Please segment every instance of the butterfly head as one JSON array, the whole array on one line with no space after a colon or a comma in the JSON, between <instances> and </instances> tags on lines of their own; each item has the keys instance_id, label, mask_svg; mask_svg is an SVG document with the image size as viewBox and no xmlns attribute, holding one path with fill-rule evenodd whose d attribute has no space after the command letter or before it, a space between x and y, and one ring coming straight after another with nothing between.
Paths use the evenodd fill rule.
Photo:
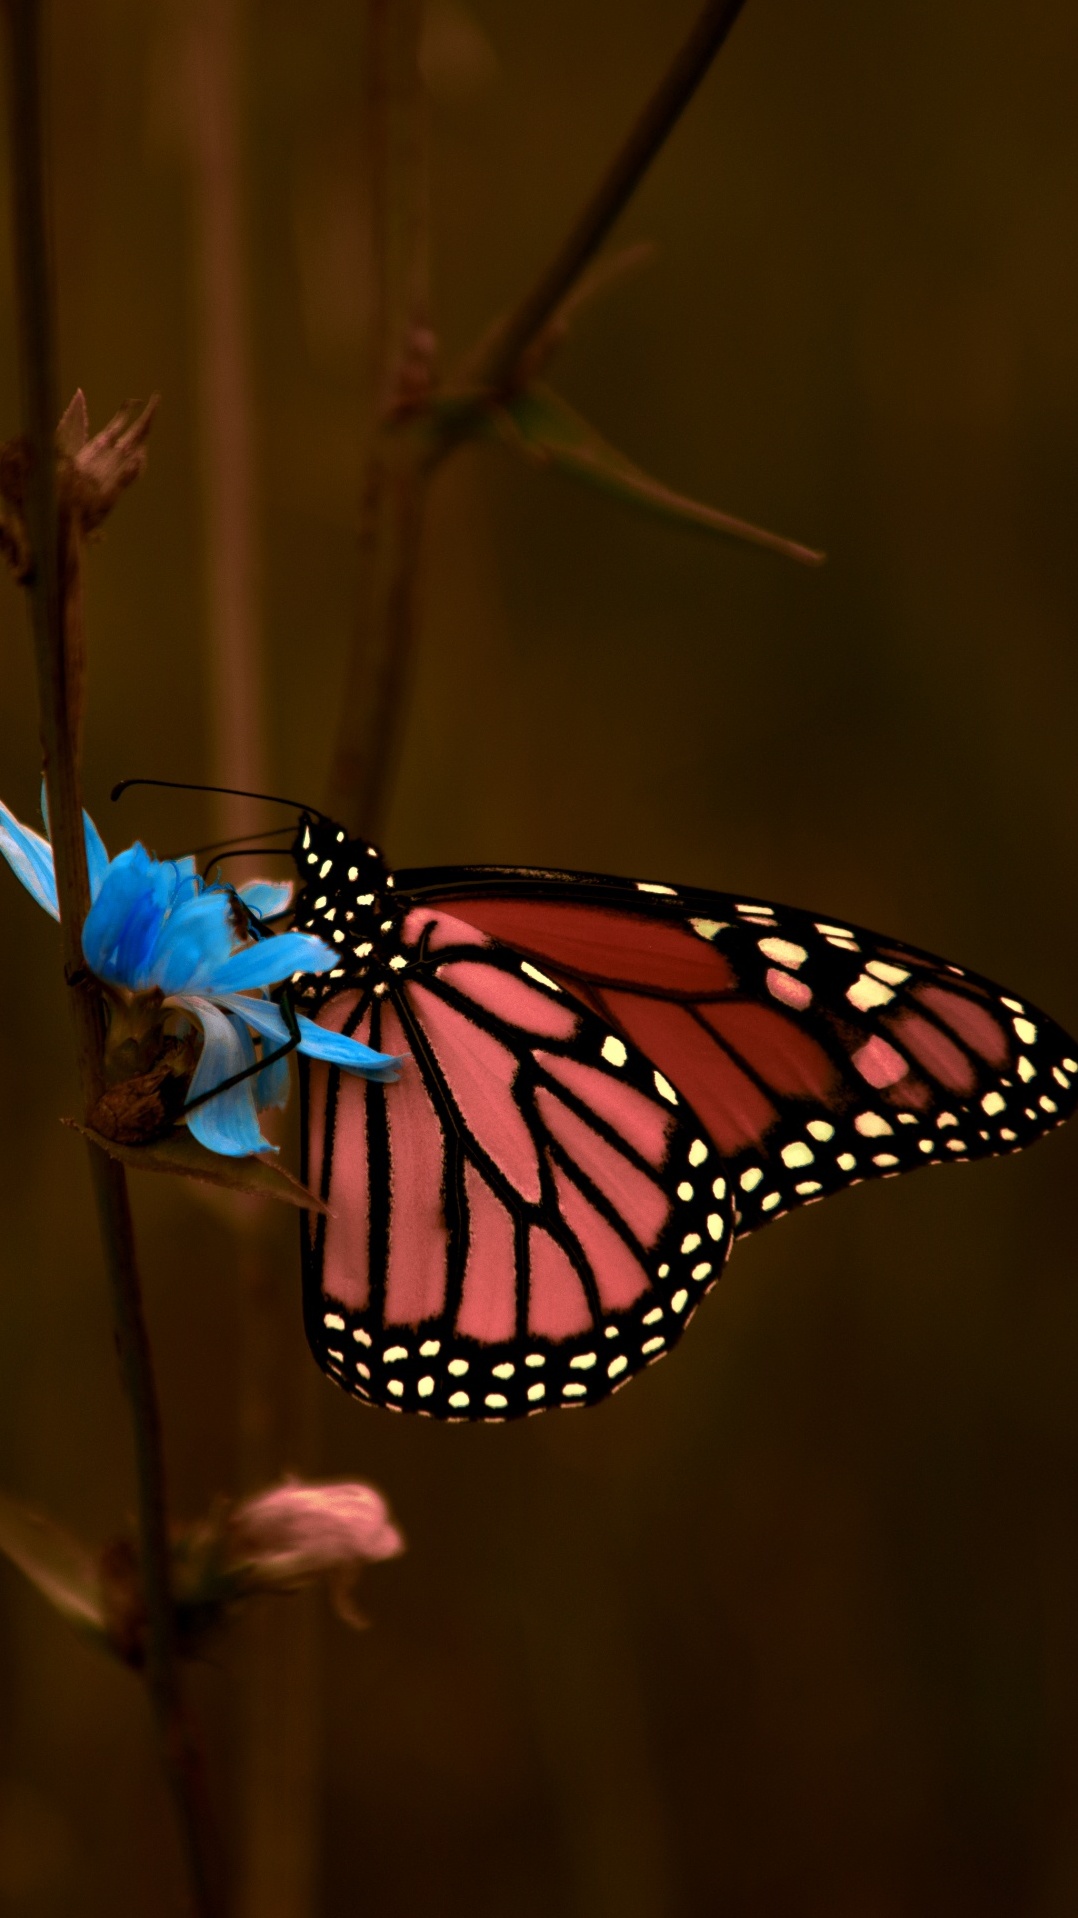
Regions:
<instances>
[{"instance_id":1,"label":"butterfly head","mask_svg":"<svg viewBox=\"0 0 1078 1918\"><path fill-rule=\"evenodd\" d=\"M326 818L302 815L292 851L302 885L294 905L294 927L314 933L340 949L342 970L350 975L366 972L368 958L385 939L386 920L396 920L396 910L386 865L379 850L364 840L350 839L345 830Z\"/></svg>"}]
</instances>

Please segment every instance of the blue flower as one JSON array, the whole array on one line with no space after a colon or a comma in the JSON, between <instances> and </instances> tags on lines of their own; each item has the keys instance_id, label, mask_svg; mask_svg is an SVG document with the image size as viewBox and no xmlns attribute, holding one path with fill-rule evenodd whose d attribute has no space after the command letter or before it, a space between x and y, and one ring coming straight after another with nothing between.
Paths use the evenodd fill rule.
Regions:
<instances>
[{"instance_id":1,"label":"blue flower","mask_svg":"<svg viewBox=\"0 0 1078 1918\"><path fill-rule=\"evenodd\" d=\"M254 1034L262 1044L262 1057L289 1042L283 1014L266 993L296 974L319 974L337 963L332 949L318 937L292 932L250 937L249 922L271 919L289 907L291 884L258 881L235 888L203 882L192 858L160 862L137 843L111 860L91 819L84 817L92 905L83 928L82 945L87 965L105 987L119 1029L132 1029L132 1012L139 1011L160 1025L169 1013L202 1029L202 1045L186 1097L190 1104L257 1061ZM211 1151L238 1157L271 1149L259 1126L258 1111L286 1103L288 1088L287 1062L282 1059L196 1107L186 1118L191 1133ZM0 852L38 903L58 921L60 915L50 841L20 823L0 801ZM299 1013L300 1052L379 1081L397 1077L400 1061L321 1027Z\"/></svg>"}]
</instances>

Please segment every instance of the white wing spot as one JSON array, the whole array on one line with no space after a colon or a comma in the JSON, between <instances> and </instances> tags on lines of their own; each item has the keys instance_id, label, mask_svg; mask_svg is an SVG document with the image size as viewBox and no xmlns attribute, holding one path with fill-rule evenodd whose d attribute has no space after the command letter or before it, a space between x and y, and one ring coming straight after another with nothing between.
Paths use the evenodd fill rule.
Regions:
<instances>
[{"instance_id":1,"label":"white wing spot","mask_svg":"<svg viewBox=\"0 0 1078 1918\"><path fill-rule=\"evenodd\" d=\"M820 1192L822 1188L821 1184L817 1181L810 1180L801 1182L796 1185L795 1190L798 1195L805 1196Z\"/></svg>"},{"instance_id":2,"label":"white wing spot","mask_svg":"<svg viewBox=\"0 0 1078 1918\"><path fill-rule=\"evenodd\" d=\"M1013 1012L1022 1015L1025 1011L1024 1004L1006 996L1001 996L1001 1003Z\"/></svg>"},{"instance_id":3,"label":"white wing spot","mask_svg":"<svg viewBox=\"0 0 1078 1918\"><path fill-rule=\"evenodd\" d=\"M1013 1022L1015 1032L1022 1043L1032 1045L1037 1039L1037 1026L1027 1019L1016 1017Z\"/></svg>"},{"instance_id":4,"label":"white wing spot","mask_svg":"<svg viewBox=\"0 0 1078 1918\"><path fill-rule=\"evenodd\" d=\"M772 1192L765 1196L761 1203L761 1209L764 1211L770 1211L780 1204L781 1200L781 1195L777 1192Z\"/></svg>"},{"instance_id":5,"label":"white wing spot","mask_svg":"<svg viewBox=\"0 0 1078 1918\"><path fill-rule=\"evenodd\" d=\"M698 935L707 940L713 940L719 932L728 929L729 922L720 922L704 918L692 918L689 922Z\"/></svg>"},{"instance_id":6,"label":"white wing spot","mask_svg":"<svg viewBox=\"0 0 1078 1918\"><path fill-rule=\"evenodd\" d=\"M627 1049L620 1039L611 1034L604 1039L601 1055L607 1062L616 1067L622 1067L626 1064L628 1056Z\"/></svg>"},{"instance_id":7,"label":"white wing spot","mask_svg":"<svg viewBox=\"0 0 1078 1918\"><path fill-rule=\"evenodd\" d=\"M873 960L866 963L866 971L878 979L889 985L897 985L902 983L910 977L909 970L877 960Z\"/></svg>"},{"instance_id":8,"label":"white wing spot","mask_svg":"<svg viewBox=\"0 0 1078 1918\"><path fill-rule=\"evenodd\" d=\"M835 1128L830 1122L822 1120L810 1120L806 1128L810 1135L819 1142L827 1142L834 1136Z\"/></svg>"},{"instance_id":9,"label":"white wing spot","mask_svg":"<svg viewBox=\"0 0 1078 1918\"><path fill-rule=\"evenodd\" d=\"M837 1156L836 1162L840 1170L847 1172L853 1170L856 1165L856 1159L854 1155L849 1153L842 1153Z\"/></svg>"},{"instance_id":10,"label":"white wing spot","mask_svg":"<svg viewBox=\"0 0 1078 1918\"><path fill-rule=\"evenodd\" d=\"M508 1404L508 1400L504 1395L496 1393L492 1393L485 1396L484 1403L487 1408L494 1410L505 1410Z\"/></svg>"},{"instance_id":11,"label":"white wing spot","mask_svg":"<svg viewBox=\"0 0 1078 1918\"><path fill-rule=\"evenodd\" d=\"M950 1151L958 1153L965 1152L967 1149L965 1142L958 1138L952 1138L947 1141L947 1146Z\"/></svg>"},{"instance_id":12,"label":"white wing spot","mask_svg":"<svg viewBox=\"0 0 1078 1918\"><path fill-rule=\"evenodd\" d=\"M319 877L324 880L332 869L332 859L326 859L319 868Z\"/></svg>"},{"instance_id":13,"label":"white wing spot","mask_svg":"<svg viewBox=\"0 0 1078 1918\"><path fill-rule=\"evenodd\" d=\"M404 1383L398 1379L391 1379L388 1382L387 1390L394 1396L399 1397L403 1396L404 1390Z\"/></svg>"},{"instance_id":14,"label":"white wing spot","mask_svg":"<svg viewBox=\"0 0 1078 1918\"><path fill-rule=\"evenodd\" d=\"M808 957L806 949L796 944L778 937L768 937L758 941L759 950L768 958L780 964L793 969L800 967Z\"/></svg>"},{"instance_id":15,"label":"white wing spot","mask_svg":"<svg viewBox=\"0 0 1078 1918\"><path fill-rule=\"evenodd\" d=\"M1043 1110L1054 1115L1058 1110L1058 1106L1054 1101L1045 1095L1041 1095L1038 1103Z\"/></svg>"},{"instance_id":16,"label":"white wing spot","mask_svg":"<svg viewBox=\"0 0 1078 1918\"><path fill-rule=\"evenodd\" d=\"M893 1131L892 1125L881 1115L873 1112L866 1112L857 1115L854 1121L855 1130L863 1137L879 1137L890 1135Z\"/></svg>"},{"instance_id":17,"label":"white wing spot","mask_svg":"<svg viewBox=\"0 0 1078 1918\"><path fill-rule=\"evenodd\" d=\"M560 992L561 988L543 973L526 961L521 961L521 971L535 981L555 992Z\"/></svg>"},{"instance_id":18,"label":"white wing spot","mask_svg":"<svg viewBox=\"0 0 1078 1918\"><path fill-rule=\"evenodd\" d=\"M441 1348L441 1344L439 1340L427 1340L419 1347L420 1356L427 1357L433 1357L437 1355Z\"/></svg>"},{"instance_id":19,"label":"white wing spot","mask_svg":"<svg viewBox=\"0 0 1078 1918\"><path fill-rule=\"evenodd\" d=\"M466 1360L457 1358L449 1361L447 1368L451 1376L458 1377L462 1377L468 1373L470 1363Z\"/></svg>"},{"instance_id":20,"label":"white wing spot","mask_svg":"<svg viewBox=\"0 0 1078 1918\"><path fill-rule=\"evenodd\" d=\"M697 1139L692 1142L688 1155L690 1165L696 1167L704 1163L708 1155L708 1148L704 1141Z\"/></svg>"},{"instance_id":21,"label":"white wing spot","mask_svg":"<svg viewBox=\"0 0 1078 1918\"><path fill-rule=\"evenodd\" d=\"M435 1386L435 1381L432 1376L427 1375L419 1379L417 1386L418 1397L427 1398L434 1394Z\"/></svg>"},{"instance_id":22,"label":"white wing spot","mask_svg":"<svg viewBox=\"0 0 1078 1918\"><path fill-rule=\"evenodd\" d=\"M726 1182L724 1178L720 1177L713 1182L712 1190L714 1198L720 1202L725 1199L726 1193Z\"/></svg>"},{"instance_id":23,"label":"white wing spot","mask_svg":"<svg viewBox=\"0 0 1078 1918\"><path fill-rule=\"evenodd\" d=\"M684 1289L679 1289L672 1297L671 1302L671 1306L674 1311L678 1313L683 1311L688 1299L688 1292Z\"/></svg>"},{"instance_id":24,"label":"white wing spot","mask_svg":"<svg viewBox=\"0 0 1078 1918\"><path fill-rule=\"evenodd\" d=\"M570 1362L571 1369L584 1370L589 1370L594 1367L597 1361L597 1355L593 1352L579 1354L573 1357Z\"/></svg>"},{"instance_id":25,"label":"white wing spot","mask_svg":"<svg viewBox=\"0 0 1078 1918\"><path fill-rule=\"evenodd\" d=\"M717 1213L708 1214L707 1224L708 1233L715 1242L721 1240L725 1228L723 1218Z\"/></svg>"},{"instance_id":26,"label":"white wing spot","mask_svg":"<svg viewBox=\"0 0 1078 1918\"><path fill-rule=\"evenodd\" d=\"M677 1197L683 1201L691 1201L694 1195L694 1189L691 1183L687 1181L681 1181L677 1188Z\"/></svg>"},{"instance_id":27,"label":"white wing spot","mask_svg":"<svg viewBox=\"0 0 1078 1918\"><path fill-rule=\"evenodd\" d=\"M465 1391L458 1391L450 1395L448 1403L451 1408L457 1410L467 1409L470 1403L469 1396Z\"/></svg>"},{"instance_id":28,"label":"white wing spot","mask_svg":"<svg viewBox=\"0 0 1078 1918\"><path fill-rule=\"evenodd\" d=\"M1000 1128L1000 1138L1008 1142L1014 1142L1018 1135L1012 1130L1008 1128Z\"/></svg>"},{"instance_id":29,"label":"white wing spot","mask_svg":"<svg viewBox=\"0 0 1078 1918\"><path fill-rule=\"evenodd\" d=\"M681 1242L680 1250L684 1254L688 1255L697 1249L701 1243L701 1236L697 1233L690 1233L685 1236Z\"/></svg>"},{"instance_id":30,"label":"white wing spot","mask_svg":"<svg viewBox=\"0 0 1078 1918\"><path fill-rule=\"evenodd\" d=\"M577 1398L586 1396L587 1388L583 1384L572 1382L563 1385L562 1394L563 1398Z\"/></svg>"},{"instance_id":31,"label":"white wing spot","mask_svg":"<svg viewBox=\"0 0 1078 1918\"><path fill-rule=\"evenodd\" d=\"M653 1352L660 1350L665 1344L665 1339L663 1335L657 1335L643 1343L641 1350L643 1355L647 1355Z\"/></svg>"},{"instance_id":32,"label":"white wing spot","mask_svg":"<svg viewBox=\"0 0 1078 1918\"><path fill-rule=\"evenodd\" d=\"M1052 1075L1060 1086L1065 1089L1070 1089L1070 1081L1066 1074L1057 1066L1053 1066L1052 1071Z\"/></svg>"},{"instance_id":33,"label":"white wing spot","mask_svg":"<svg viewBox=\"0 0 1078 1918\"><path fill-rule=\"evenodd\" d=\"M893 990L863 972L847 990L846 997L856 1009L865 1012L888 1003L894 998Z\"/></svg>"},{"instance_id":34,"label":"white wing spot","mask_svg":"<svg viewBox=\"0 0 1078 1918\"><path fill-rule=\"evenodd\" d=\"M943 1112L938 1117L937 1124L940 1129L956 1126L958 1123L958 1119L953 1113L947 1112Z\"/></svg>"},{"instance_id":35,"label":"white wing spot","mask_svg":"<svg viewBox=\"0 0 1078 1918\"><path fill-rule=\"evenodd\" d=\"M705 1279L711 1274L712 1266L710 1263L705 1261L698 1264L692 1268L691 1275L694 1280L701 1281Z\"/></svg>"},{"instance_id":36,"label":"white wing spot","mask_svg":"<svg viewBox=\"0 0 1078 1918\"><path fill-rule=\"evenodd\" d=\"M1036 1076L1036 1069L1023 1054L1017 1061L1017 1070L1020 1077L1026 1084Z\"/></svg>"},{"instance_id":37,"label":"white wing spot","mask_svg":"<svg viewBox=\"0 0 1078 1918\"><path fill-rule=\"evenodd\" d=\"M528 1367L533 1368L541 1367L545 1365L546 1361L545 1355L536 1353L526 1354L525 1363Z\"/></svg>"},{"instance_id":38,"label":"white wing spot","mask_svg":"<svg viewBox=\"0 0 1078 1918\"><path fill-rule=\"evenodd\" d=\"M643 1317L642 1322L645 1325L651 1325L656 1323L663 1317L663 1310L662 1306L657 1306Z\"/></svg>"},{"instance_id":39,"label":"white wing spot","mask_svg":"<svg viewBox=\"0 0 1078 1918\"><path fill-rule=\"evenodd\" d=\"M527 1393L528 1401L535 1402L542 1399L545 1395L546 1388L544 1383L540 1381L528 1388Z\"/></svg>"},{"instance_id":40,"label":"white wing spot","mask_svg":"<svg viewBox=\"0 0 1078 1918\"><path fill-rule=\"evenodd\" d=\"M325 1313L323 1321L324 1325L328 1328L338 1330L343 1330L345 1326L345 1321L343 1317L334 1313Z\"/></svg>"},{"instance_id":41,"label":"white wing spot","mask_svg":"<svg viewBox=\"0 0 1078 1918\"><path fill-rule=\"evenodd\" d=\"M676 897L676 890L668 885L648 882L636 882L636 889L641 892Z\"/></svg>"},{"instance_id":42,"label":"white wing spot","mask_svg":"<svg viewBox=\"0 0 1078 1918\"><path fill-rule=\"evenodd\" d=\"M881 1153L873 1155L873 1163L878 1166L893 1166L899 1164L899 1160L896 1155L889 1153Z\"/></svg>"},{"instance_id":43,"label":"white wing spot","mask_svg":"<svg viewBox=\"0 0 1078 1918\"><path fill-rule=\"evenodd\" d=\"M751 1167L740 1176L740 1188L748 1193L754 1190L760 1185L764 1177L763 1169L759 1167Z\"/></svg>"},{"instance_id":44,"label":"white wing spot","mask_svg":"<svg viewBox=\"0 0 1078 1918\"><path fill-rule=\"evenodd\" d=\"M795 1141L783 1147L780 1155L784 1164L791 1169L808 1166L814 1162L814 1155L811 1149L804 1143L800 1141Z\"/></svg>"},{"instance_id":45,"label":"white wing spot","mask_svg":"<svg viewBox=\"0 0 1078 1918\"><path fill-rule=\"evenodd\" d=\"M626 1370L629 1362L625 1355L620 1355L612 1360L607 1369L608 1377L612 1379L617 1377Z\"/></svg>"},{"instance_id":46,"label":"white wing spot","mask_svg":"<svg viewBox=\"0 0 1078 1918\"><path fill-rule=\"evenodd\" d=\"M389 1364L405 1361L409 1358L407 1348L400 1345L388 1347L383 1353L383 1362Z\"/></svg>"},{"instance_id":47,"label":"white wing spot","mask_svg":"<svg viewBox=\"0 0 1078 1918\"><path fill-rule=\"evenodd\" d=\"M930 1139L921 1139L918 1143L921 1152L927 1154L931 1154L934 1149L934 1141Z\"/></svg>"},{"instance_id":48,"label":"white wing spot","mask_svg":"<svg viewBox=\"0 0 1078 1918\"><path fill-rule=\"evenodd\" d=\"M654 1070L653 1076L656 1089L660 1095L672 1105L676 1105L678 1101L677 1095L673 1088L663 1075L658 1070Z\"/></svg>"},{"instance_id":49,"label":"white wing spot","mask_svg":"<svg viewBox=\"0 0 1078 1918\"><path fill-rule=\"evenodd\" d=\"M372 1343L371 1335L362 1328L358 1328L353 1331L353 1339L366 1347L370 1347Z\"/></svg>"},{"instance_id":50,"label":"white wing spot","mask_svg":"<svg viewBox=\"0 0 1078 1918\"><path fill-rule=\"evenodd\" d=\"M998 1115L1005 1109L1006 1101L998 1091L990 1091L983 1098L981 1102L983 1111L990 1117Z\"/></svg>"}]
</instances>

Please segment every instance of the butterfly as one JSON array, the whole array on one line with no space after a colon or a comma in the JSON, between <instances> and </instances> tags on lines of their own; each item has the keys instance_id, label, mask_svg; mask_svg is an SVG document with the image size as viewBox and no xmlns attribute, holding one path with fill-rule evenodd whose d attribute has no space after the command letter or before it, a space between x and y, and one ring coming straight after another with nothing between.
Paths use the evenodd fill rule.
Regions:
<instances>
[{"instance_id":1,"label":"butterfly","mask_svg":"<svg viewBox=\"0 0 1078 1918\"><path fill-rule=\"evenodd\" d=\"M331 942L340 960L329 974L293 980L291 994L311 1017L403 1061L396 1084L375 1083L302 1060L302 1174L327 1208L303 1218L304 1321L316 1362L350 1394L373 1405L446 1419L495 1421L601 1401L671 1350L720 1274L735 1238L864 1180L1020 1150L1070 1116L1078 1096L1078 1044L1041 1012L976 975L906 944L807 912L716 892L572 872L451 866L389 873L378 850L323 817L303 814L292 853L301 876L292 923Z\"/></svg>"}]
</instances>

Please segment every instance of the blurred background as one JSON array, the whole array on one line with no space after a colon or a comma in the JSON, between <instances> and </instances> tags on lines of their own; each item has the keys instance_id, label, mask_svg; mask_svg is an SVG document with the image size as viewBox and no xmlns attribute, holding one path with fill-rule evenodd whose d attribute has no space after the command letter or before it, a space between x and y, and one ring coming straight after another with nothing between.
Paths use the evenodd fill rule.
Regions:
<instances>
[{"instance_id":1,"label":"blurred background","mask_svg":"<svg viewBox=\"0 0 1078 1918\"><path fill-rule=\"evenodd\" d=\"M861 1189L744 1244L678 1353L602 1409L501 1428L443 1427L362 1410L313 1373L302 1347L295 1219L283 1209L245 1223L163 1179L135 1191L177 1513L241 1486L252 1446L243 1384L252 1275L288 1330L266 1446L297 1467L371 1478L389 1495L411 1550L364 1582L370 1632L352 1634L318 1602L294 1608L319 1708L293 1742L318 1859L311 1913L592 1918L1061 1918L1078 1907L1078 1307L1074 1128L1020 1159ZM1062 2L755 0L615 237L656 243L654 263L584 315L552 378L626 452L671 485L828 550L821 573L657 525L495 450L462 453L436 483L426 546L422 652L386 849L394 861L562 864L749 891L892 931L997 978L1077 1027L1078 425L1078 15ZM64 390L85 387L95 427L131 395L162 394L148 472L91 556L88 800L113 850L137 834L165 853L214 836L209 804L182 794L133 795L114 812L107 791L122 774L212 778L212 454L199 301L208 221L185 39L196 9L128 0L55 0L51 13L55 216ZM252 597L265 664L268 775L278 791L322 798L352 623L367 357L362 21L356 0L251 0L238 19L242 247L237 257L253 437ZM685 0L429 0L422 64L430 102L434 302L448 362L538 273L693 15ZM97 1540L123 1527L132 1502L129 1445L81 1151L56 1120L76 1102L54 931L7 872L0 873L0 1483ZM6 1566L0 1566L0 1911L30 1918L181 1911L172 1829L137 1683L75 1640ZM249 1790L254 1617L211 1646L195 1677L217 1802L238 1822ZM0 794L34 818L39 771L25 608L0 580ZM0 436L18 429L6 189L0 196Z\"/></svg>"}]
</instances>

